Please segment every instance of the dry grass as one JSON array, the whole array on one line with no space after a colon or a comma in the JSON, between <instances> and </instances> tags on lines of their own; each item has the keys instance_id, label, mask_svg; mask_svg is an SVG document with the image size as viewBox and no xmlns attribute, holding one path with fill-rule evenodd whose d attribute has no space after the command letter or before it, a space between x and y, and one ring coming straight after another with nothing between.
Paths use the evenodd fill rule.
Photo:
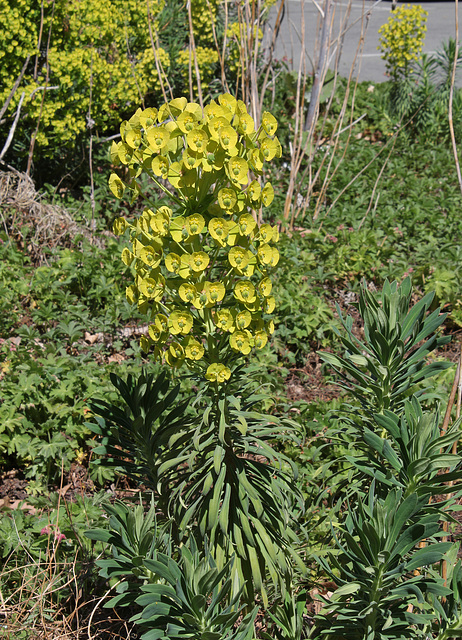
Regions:
<instances>
[{"instance_id":1,"label":"dry grass","mask_svg":"<svg viewBox=\"0 0 462 640\"><path fill-rule=\"evenodd\" d=\"M101 246L102 242L100 238L95 239L90 229L77 223L72 216L64 207L45 202L40 194L36 191L33 181L26 173L12 170L8 171L0 171L0 223L7 235L23 246L37 263L42 263L44 259L43 248L53 249L58 246L70 245L70 241L79 235ZM30 233L25 240L20 230L22 226L27 226Z\"/></svg>"},{"instance_id":2,"label":"dry grass","mask_svg":"<svg viewBox=\"0 0 462 640\"><path fill-rule=\"evenodd\" d=\"M138 640L139 636L128 621L130 612L124 620L112 610L102 608L103 598L93 596L89 599L84 592L85 573L88 568L78 569L79 564L76 559L72 561L59 561L54 558L54 550L50 550L50 557L42 561L32 561L28 564L19 567L12 557L5 564L0 575L0 640ZM62 598L62 593L66 593L66 599Z\"/></svg>"}]
</instances>

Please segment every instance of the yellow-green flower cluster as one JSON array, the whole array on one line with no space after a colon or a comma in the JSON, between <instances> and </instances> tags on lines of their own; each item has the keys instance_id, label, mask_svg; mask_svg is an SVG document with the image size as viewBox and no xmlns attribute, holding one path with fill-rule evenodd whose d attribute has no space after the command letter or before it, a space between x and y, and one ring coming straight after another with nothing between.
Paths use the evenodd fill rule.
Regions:
<instances>
[{"instance_id":1,"label":"yellow-green flower cluster","mask_svg":"<svg viewBox=\"0 0 462 640\"><path fill-rule=\"evenodd\" d=\"M419 60L422 51L427 28L426 24L428 13L421 5L403 5L397 7L390 15L387 22L379 30L380 37L378 49L382 52L382 57L386 63L387 71L396 80L405 75L409 72L411 64Z\"/></svg>"},{"instance_id":2,"label":"yellow-green flower cluster","mask_svg":"<svg viewBox=\"0 0 462 640\"><path fill-rule=\"evenodd\" d=\"M251 27L241 22L234 22L229 25L226 32L227 42L227 53L226 62L229 69L238 76L246 73L246 68L249 57L253 55L256 37L258 40L258 49L263 37L263 31L255 26Z\"/></svg>"},{"instance_id":3,"label":"yellow-green flower cluster","mask_svg":"<svg viewBox=\"0 0 462 640\"><path fill-rule=\"evenodd\" d=\"M225 93L204 108L183 98L175 99L157 109L139 110L121 126L121 141L112 145L111 154L113 161L125 166L129 177L125 182L114 173L110 179L110 188L119 199L127 189L136 196L141 189L136 179L145 172L171 197L173 205L147 208L133 225L121 217L115 222L114 231L119 234L130 228L131 248L125 248L122 256L125 263L134 267L136 282L127 289L127 297L149 316L149 335L142 340L143 350L153 348L156 358L163 357L170 366L178 366L184 362L193 368L202 368L210 380L220 383L230 376L229 363L239 354L247 355L253 348L263 348L273 330L273 324L269 317L275 306L269 274L279 261L277 228L268 224L256 225L255 211L272 203L274 192L270 183L262 183L263 164L281 155L281 146L276 136L277 122L270 113L264 112L260 126L253 121L244 104Z\"/></svg>"},{"instance_id":4,"label":"yellow-green flower cluster","mask_svg":"<svg viewBox=\"0 0 462 640\"><path fill-rule=\"evenodd\" d=\"M39 119L40 125L37 147L56 146L75 142L76 136L86 130L91 88L91 116L98 130L121 121L120 113L125 112L130 104L135 105L149 92L161 94L149 30L146 4L133 0L59 0L43 3L26 0L0 0L0 10L4 20L4 27L0 32L0 104L4 102L20 73L27 56L31 56L29 66L7 112L7 117L12 118L21 95L25 91L21 122L25 131L33 131ZM152 0L149 4L149 20L154 31L166 0ZM169 62L167 53L158 47L156 54L167 70ZM51 44L47 49L48 32L52 33ZM46 48L47 56L42 55Z\"/></svg>"},{"instance_id":5,"label":"yellow-green flower cluster","mask_svg":"<svg viewBox=\"0 0 462 640\"><path fill-rule=\"evenodd\" d=\"M177 61L182 70L182 77L185 87L189 86L190 72L192 77L193 90L197 93L196 60L198 65L200 79L202 88L205 89L212 79L217 63L218 65L219 57L217 50L212 48L198 46L193 50L183 50L178 53Z\"/></svg>"}]
</instances>

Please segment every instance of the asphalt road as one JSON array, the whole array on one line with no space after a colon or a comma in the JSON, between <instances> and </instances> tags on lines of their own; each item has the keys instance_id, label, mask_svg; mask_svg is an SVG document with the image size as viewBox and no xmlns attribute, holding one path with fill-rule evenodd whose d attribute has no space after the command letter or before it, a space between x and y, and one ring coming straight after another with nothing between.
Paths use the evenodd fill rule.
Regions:
<instances>
[{"instance_id":1,"label":"asphalt road","mask_svg":"<svg viewBox=\"0 0 462 640\"><path fill-rule=\"evenodd\" d=\"M335 6L334 25L331 38L332 44L330 51L330 65L333 69L340 25L346 20L347 30L343 43L339 66L340 75L356 77L363 81L373 81L378 82L387 80L385 66L377 49L379 43L378 28L388 20L391 9L391 2L383 0L376 2L372 0L353 0L349 14L347 17L348 0L337 0ZM275 55L277 59L287 58L292 69L298 69L305 64L307 71L311 71L315 50L316 35L319 31L319 23L320 11L315 2L322 8L324 4L324 0L285 0L284 15L276 42ZM443 42L447 42L450 37L455 38L455 1L426 2L419 2L428 12L427 31L423 53L432 53L440 49ZM462 0L459 4L459 41L462 41ZM362 32L364 36L361 55L357 55ZM273 22L279 2L272 10Z\"/></svg>"}]
</instances>

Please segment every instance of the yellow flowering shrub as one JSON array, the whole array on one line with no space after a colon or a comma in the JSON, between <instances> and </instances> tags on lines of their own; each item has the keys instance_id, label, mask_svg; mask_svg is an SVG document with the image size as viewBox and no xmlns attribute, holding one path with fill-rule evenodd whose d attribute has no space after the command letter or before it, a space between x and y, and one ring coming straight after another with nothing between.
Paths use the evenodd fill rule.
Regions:
<instances>
[{"instance_id":1,"label":"yellow flowering shrub","mask_svg":"<svg viewBox=\"0 0 462 640\"><path fill-rule=\"evenodd\" d=\"M26 118L22 125L28 132L33 131L41 113L39 135L37 141L38 146L58 145L71 141L86 129L90 102L90 85L92 85L91 118L100 131L120 121L121 115L132 110L148 92L160 95L160 84L155 64L147 21L146 4L133 0L58 0L53 3L45 3L41 43L39 37L41 21L40 3L27 0L0 0L0 10L4 20L3 28L0 32L0 104L6 99L29 54L30 60L22 82L11 103L7 115L13 115L23 90L25 95L22 111ZM151 0L150 10L153 23L164 7L165 0ZM165 51L160 49L156 53L168 70L169 60ZM51 34L49 48L47 44L49 32ZM47 83L47 62L50 75ZM42 105L46 85L45 98Z\"/></svg>"},{"instance_id":2,"label":"yellow flowering shrub","mask_svg":"<svg viewBox=\"0 0 462 640\"><path fill-rule=\"evenodd\" d=\"M127 289L127 298L146 314L149 324L149 334L141 339L142 348L173 367L186 363L193 371L201 371L209 381L219 384L230 378L234 360L254 349L264 348L274 328L270 315L274 309L270 272L278 264L279 254L276 245L279 235L277 228L269 224L257 225L255 215L260 208L271 204L275 192L269 183L261 184L263 163L281 156L281 146L276 136L277 122L270 113L263 113L261 124L254 123L243 102L226 93L202 108L184 98L174 99L157 109L140 109L121 125L121 141L112 143L111 155L113 162L126 169L120 175L112 174L109 181L111 190L118 199L127 194L135 198L142 192L138 178L145 173L165 192L167 204L157 207L147 207L134 223L120 217L115 221L114 232L122 235L128 228L132 245L121 253L124 263L133 267L136 281Z\"/></svg>"},{"instance_id":3,"label":"yellow flowering shrub","mask_svg":"<svg viewBox=\"0 0 462 640\"><path fill-rule=\"evenodd\" d=\"M177 58L177 62L181 68L181 74L185 88L189 86L189 75L191 67L193 87L197 92L197 82L195 64L196 60L198 65L201 84L202 88L206 88L214 76L214 73L219 60L218 52L212 48L197 46L195 50L181 50Z\"/></svg>"},{"instance_id":4,"label":"yellow flowering shrub","mask_svg":"<svg viewBox=\"0 0 462 640\"><path fill-rule=\"evenodd\" d=\"M253 53L255 44L255 39L258 38L258 50L264 33L254 25L251 29L243 23L235 22L229 25L226 33L227 41L227 49L228 49L226 62L231 72L238 75L242 75L246 70L246 50L248 55ZM252 46L252 52L248 51L249 42Z\"/></svg>"},{"instance_id":5,"label":"yellow flowering shrub","mask_svg":"<svg viewBox=\"0 0 462 640\"><path fill-rule=\"evenodd\" d=\"M397 80L405 76L411 69L411 64L419 60L422 51L427 28L426 24L428 13L421 5L399 5L390 15L387 22L379 30L380 39L378 48L382 53L382 57L386 64L387 71L393 79Z\"/></svg>"}]
</instances>

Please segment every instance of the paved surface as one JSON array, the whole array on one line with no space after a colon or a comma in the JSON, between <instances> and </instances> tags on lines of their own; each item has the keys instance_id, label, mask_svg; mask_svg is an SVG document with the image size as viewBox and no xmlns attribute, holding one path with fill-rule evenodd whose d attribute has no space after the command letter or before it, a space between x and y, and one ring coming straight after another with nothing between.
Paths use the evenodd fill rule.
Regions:
<instances>
[{"instance_id":1,"label":"paved surface","mask_svg":"<svg viewBox=\"0 0 462 640\"><path fill-rule=\"evenodd\" d=\"M347 16L348 0L336 0L334 23L333 29L330 68L334 67L336 44L340 26L346 20L347 30L343 44L339 67L340 74L347 77L353 69L353 76L365 81L374 81L378 82L386 80L385 66L377 49L379 43L378 28L388 20L391 9L391 2L383 0L376 2L372 0L353 0L349 16ZM322 8L325 0L285 0L285 12L276 43L275 56L278 60L286 56L292 69L299 69L301 65L306 64L307 72L311 71L315 48L316 35L319 31L319 20L320 12L314 1ZM428 11L427 30L424 49L424 53L432 53L441 48L442 43L455 36L455 1L424 2L419 2ZM462 42L462 0L459 1L459 41ZM364 37L363 41L362 56L357 55L362 33ZM272 11L274 20L278 3Z\"/></svg>"}]
</instances>

